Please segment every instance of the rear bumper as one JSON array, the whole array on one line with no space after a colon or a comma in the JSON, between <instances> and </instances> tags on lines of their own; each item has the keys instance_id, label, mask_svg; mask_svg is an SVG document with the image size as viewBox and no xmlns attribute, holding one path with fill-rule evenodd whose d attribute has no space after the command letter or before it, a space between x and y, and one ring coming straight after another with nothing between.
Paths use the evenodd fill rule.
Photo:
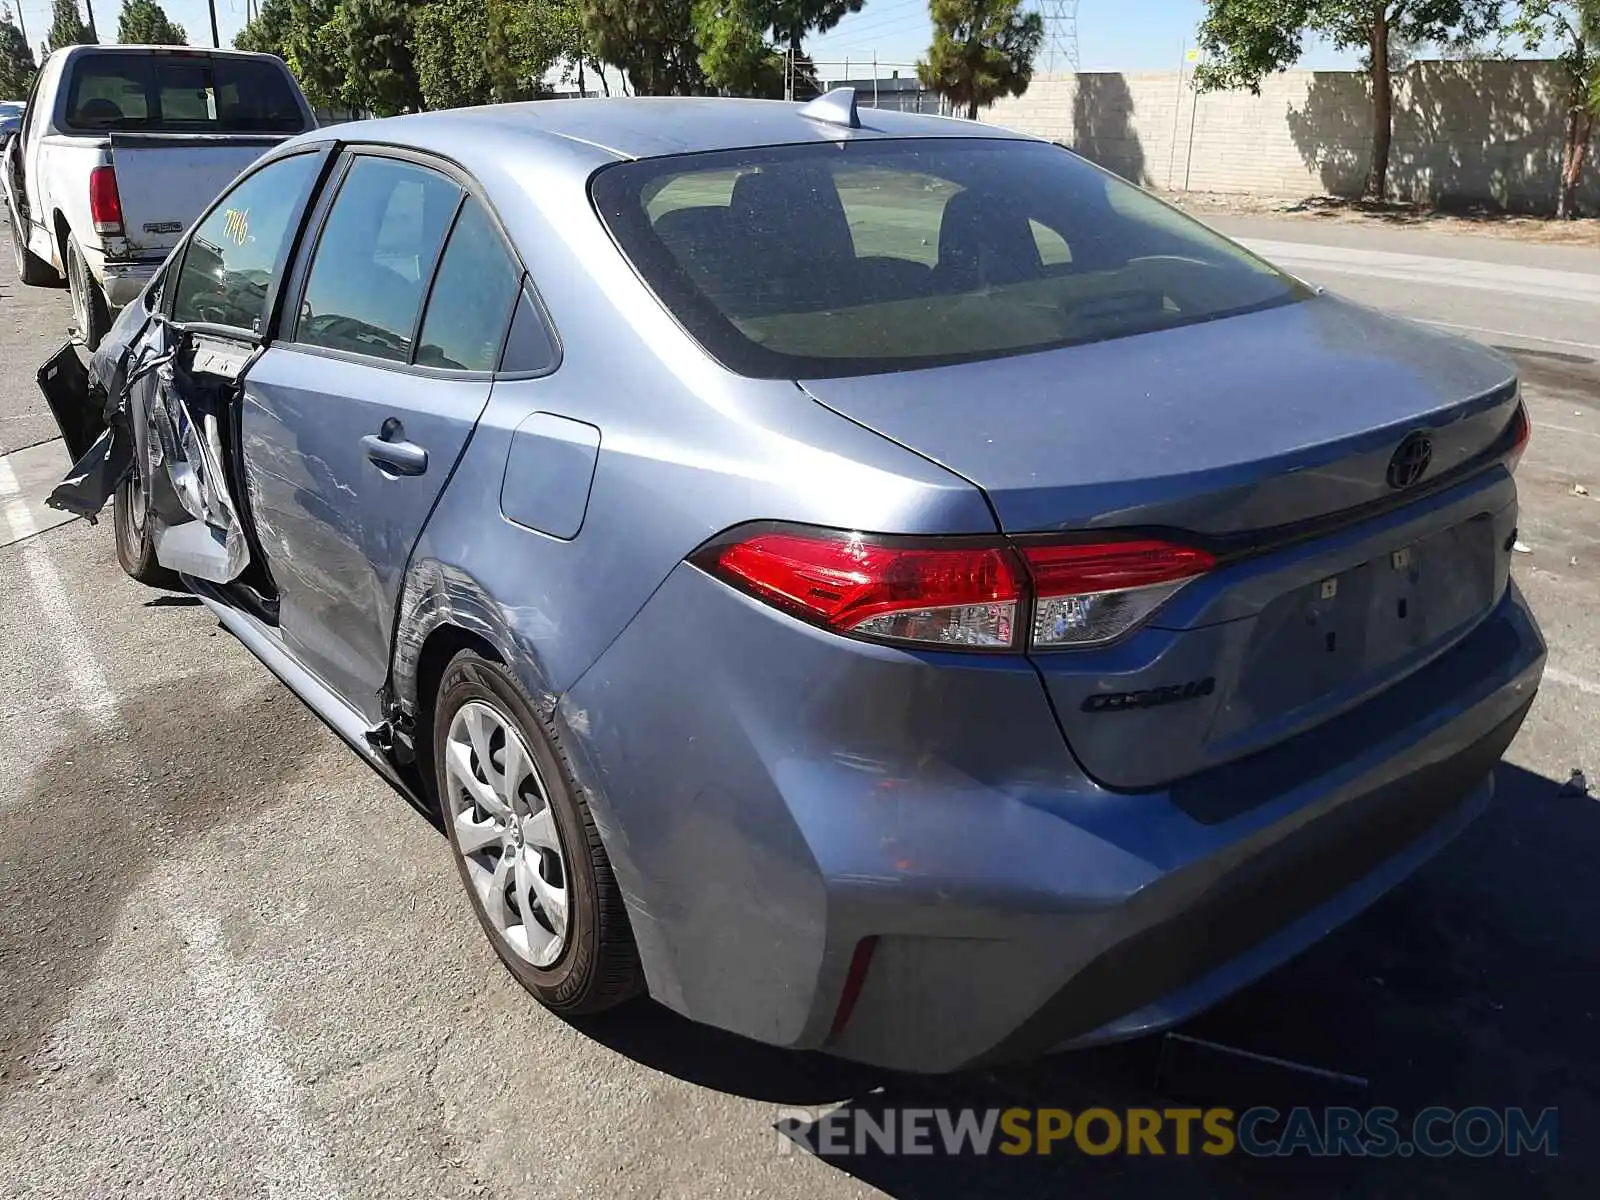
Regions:
<instances>
[{"instance_id":1,"label":"rear bumper","mask_svg":"<svg viewBox=\"0 0 1600 1200\"><path fill-rule=\"evenodd\" d=\"M109 308L114 311L125 307L139 296L165 260L164 257L130 262L112 261L103 262L101 275L103 287Z\"/></svg>"},{"instance_id":2,"label":"rear bumper","mask_svg":"<svg viewBox=\"0 0 1600 1200\"><path fill-rule=\"evenodd\" d=\"M91 275L100 282L108 307L114 313L137 298L165 261L167 252L136 259L108 258L105 245L82 245L82 249L86 265Z\"/></svg>"},{"instance_id":3,"label":"rear bumper","mask_svg":"<svg viewBox=\"0 0 1600 1200\"><path fill-rule=\"evenodd\" d=\"M682 567L563 702L560 715L628 902L653 996L686 1015L776 1044L814 1048L903 1070L938 1071L1136 1035L1171 1024L1242 986L1313 942L1403 878L1471 819L1491 795L1490 772L1523 720L1541 676L1545 645L1515 586L1461 644L1366 705L1249 761L1184 781L1184 792L1112 793L1089 780L1065 750L1036 675L1026 664L903 652L842 641L783 618ZM838 1020L851 962L864 938L872 941L870 964L847 1020ZM1234 793L1243 784L1256 795L1241 809Z\"/></svg>"}]
</instances>

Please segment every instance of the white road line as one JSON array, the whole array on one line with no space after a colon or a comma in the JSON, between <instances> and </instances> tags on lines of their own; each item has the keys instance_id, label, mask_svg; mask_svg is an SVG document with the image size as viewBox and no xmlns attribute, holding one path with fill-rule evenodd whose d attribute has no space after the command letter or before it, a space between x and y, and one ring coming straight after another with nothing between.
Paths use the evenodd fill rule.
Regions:
<instances>
[{"instance_id":1,"label":"white road line","mask_svg":"<svg viewBox=\"0 0 1600 1200\"><path fill-rule=\"evenodd\" d=\"M53 631L59 656L76 705L98 729L108 728L112 720L116 700L82 630L67 587L42 542L27 540L21 547L21 557L43 617ZM29 538L37 531L34 519L7 458L0 455L0 508L16 542Z\"/></svg>"},{"instance_id":2,"label":"white road line","mask_svg":"<svg viewBox=\"0 0 1600 1200\"><path fill-rule=\"evenodd\" d=\"M1600 437L1600 431L1583 429L1555 424L1541 420L1536 420L1534 426L1535 430L1550 430L1583 436Z\"/></svg>"},{"instance_id":3,"label":"white road line","mask_svg":"<svg viewBox=\"0 0 1600 1200\"><path fill-rule=\"evenodd\" d=\"M1553 667L1546 667L1544 674L1545 679L1561 685L1573 688L1587 695L1600 696L1600 682Z\"/></svg>"},{"instance_id":4,"label":"white road line","mask_svg":"<svg viewBox=\"0 0 1600 1200\"><path fill-rule=\"evenodd\" d=\"M197 994L214 1012L219 1030L234 1048L231 1073L250 1117L261 1132L265 1143L260 1165L269 1196L277 1200L336 1200L341 1194L330 1173L325 1152L306 1127L299 1101L300 1088L282 1057L264 1004L249 978L224 945L217 915L195 904L195 897L211 889L205 880L170 881L161 891L161 901L169 921L183 938L185 967Z\"/></svg>"},{"instance_id":5,"label":"white road line","mask_svg":"<svg viewBox=\"0 0 1600 1200\"><path fill-rule=\"evenodd\" d=\"M1436 327L1453 330L1479 333L1499 337L1568 346L1600 352L1600 344L1588 343L1569 339L1555 338L1518 332L1443 321L1420 317L1415 319L1421 323Z\"/></svg>"},{"instance_id":6,"label":"white road line","mask_svg":"<svg viewBox=\"0 0 1600 1200\"><path fill-rule=\"evenodd\" d=\"M1594 304L1600 302L1600 275L1437 256L1264 239L1244 238L1241 243L1270 261L1314 273L1326 272L1457 289L1462 288Z\"/></svg>"},{"instance_id":7,"label":"white road line","mask_svg":"<svg viewBox=\"0 0 1600 1200\"><path fill-rule=\"evenodd\" d=\"M243 1104L262 1133L267 1149L260 1166L269 1196L286 1200L338 1200L340 1193L332 1179L323 1149L308 1127L299 1105L299 1088L279 1049L264 1006L247 972L226 952L217 916L194 903L208 889L199 885L163 889L161 898L169 920L186 942L185 967L189 980L237 1052L233 1065ZM66 585L41 541L26 541L19 549L40 610L52 630L77 706L103 731L120 724L114 696L79 622ZM37 527L9 460L0 455L0 510L16 539L28 538Z\"/></svg>"}]
</instances>

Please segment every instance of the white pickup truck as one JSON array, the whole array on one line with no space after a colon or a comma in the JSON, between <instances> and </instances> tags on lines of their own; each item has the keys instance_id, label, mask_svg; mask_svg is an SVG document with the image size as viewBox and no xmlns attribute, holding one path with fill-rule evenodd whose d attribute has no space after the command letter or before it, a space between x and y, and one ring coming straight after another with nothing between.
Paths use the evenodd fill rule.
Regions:
<instances>
[{"instance_id":1,"label":"white pickup truck","mask_svg":"<svg viewBox=\"0 0 1600 1200\"><path fill-rule=\"evenodd\" d=\"M282 60L269 55L173 47L72 45L50 55L39 73L18 133L4 148L4 189L18 274L24 283L45 286L68 280L78 332L91 350L103 338L116 311L137 296L195 217L241 171L274 144L317 124L312 110Z\"/></svg>"}]
</instances>

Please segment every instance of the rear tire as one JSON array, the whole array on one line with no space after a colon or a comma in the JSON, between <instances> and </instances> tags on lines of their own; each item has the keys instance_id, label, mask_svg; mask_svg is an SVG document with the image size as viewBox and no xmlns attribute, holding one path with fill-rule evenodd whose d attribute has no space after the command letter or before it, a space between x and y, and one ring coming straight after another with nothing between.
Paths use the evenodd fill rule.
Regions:
<instances>
[{"instance_id":1,"label":"rear tire","mask_svg":"<svg viewBox=\"0 0 1600 1200\"><path fill-rule=\"evenodd\" d=\"M596 1013L624 1003L644 991L643 975L624 902L590 811L561 752L518 681L503 666L467 649L452 657L442 674L431 733L435 782L442 817L468 897L490 943L513 976L546 1007L565 1017ZM488 751L486 767L479 746Z\"/></svg>"},{"instance_id":2,"label":"rear tire","mask_svg":"<svg viewBox=\"0 0 1600 1200\"><path fill-rule=\"evenodd\" d=\"M66 252L67 274L75 321L84 344L90 351L95 350L109 331L111 323L110 313L104 293L89 271L83 254L75 238L69 236Z\"/></svg>"},{"instance_id":3,"label":"rear tire","mask_svg":"<svg viewBox=\"0 0 1600 1200\"><path fill-rule=\"evenodd\" d=\"M8 218L16 271L21 283L28 286L44 287L59 286L62 278L50 264L32 253L27 247L20 220L14 211L9 211Z\"/></svg>"},{"instance_id":4,"label":"rear tire","mask_svg":"<svg viewBox=\"0 0 1600 1200\"><path fill-rule=\"evenodd\" d=\"M113 522L118 560L126 574L138 582L151 587L168 590L184 590L180 576L157 562L154 546L154 540L137 470L130 472L115 491L113 502Z\"/></svg>"}]
</instances>

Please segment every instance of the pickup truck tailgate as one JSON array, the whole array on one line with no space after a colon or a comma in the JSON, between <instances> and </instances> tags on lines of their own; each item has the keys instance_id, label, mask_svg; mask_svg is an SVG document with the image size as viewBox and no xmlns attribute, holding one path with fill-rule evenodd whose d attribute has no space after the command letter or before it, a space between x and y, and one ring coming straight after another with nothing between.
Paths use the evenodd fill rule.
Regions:
<instances>
[{"instance_id":1,"label":"pickup truck tailgate","mask_svg":"<svg viewBox=\"0 0 1600 1200\"><path fill-rule=\"evenodd\" d=\"M110 150L123 212L123 222L130 253L139 257L155 256L171 249L189 226L232 179L284 137L271 135L111 134Z\"/></svg>"}]
</instances>

